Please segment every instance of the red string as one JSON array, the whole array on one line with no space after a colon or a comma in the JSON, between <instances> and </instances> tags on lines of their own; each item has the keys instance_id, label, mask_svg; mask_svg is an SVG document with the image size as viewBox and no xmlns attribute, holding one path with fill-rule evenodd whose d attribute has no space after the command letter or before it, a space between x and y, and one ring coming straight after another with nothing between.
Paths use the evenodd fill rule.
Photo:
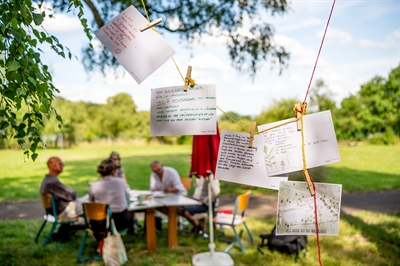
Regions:
<instances>
[{"instance_id":1,"label":"red string","mask_svg":"<svg viewBox=\"0 0 400 266\"><path fill-rule=\"evenodd\" d=\"M313 187L315 193L314 196L314 211L315 217L316 235L317 239L315 240L317 241L318 255L319 264L322 266L323 265L321 259L320 249L319 234L318 220L317 205L317 198L316 200L317 195L315 186L314 181L312 178L313 177L310 177Z\"/></svg>"},{"instance_id":2,"label":"red string","mask_svg":"<svg viewBox=\"0 0 400 266\"><path fill-rule=\"evenodd\" d=\"M313 78L318 61L320 55L320 51L321 52L325 37L330 21L331 17L335 4L336 0L334 0L327 23L322 40L322 42L321 42L317 57L316 62L315 62L311 77L306 94L306 95L303 102L306 102L310 88Z\"/></svg>"}]
</instances>

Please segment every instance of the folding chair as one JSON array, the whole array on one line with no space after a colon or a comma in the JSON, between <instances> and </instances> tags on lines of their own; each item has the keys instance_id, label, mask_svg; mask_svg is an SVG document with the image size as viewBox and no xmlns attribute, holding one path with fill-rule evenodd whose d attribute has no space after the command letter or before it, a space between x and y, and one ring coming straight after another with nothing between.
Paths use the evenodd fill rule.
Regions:
<instances>
[{"instance_id":1,"label":"folding chair","mask_svg":"<svg viewBox=\"0 0 400 266\"><path fill-rule=\"evenodd\" d=\"M77 222L78 221L78 217L70 219L62 219L58 217L56 210L55 201L51 194L46 193L48 194L41 194L41 198L43 207L45 210L44 220L38 232L35 237L35 241L38 245L39 243L39 238L47 222L52 223L53 223L52 227L45 240L43 243L43 247L44 247L49 243L52 241L52 235L55 231L58 225L67 224L73 224ZM51 213L48 213L47 209L51 209Z\"/></svg>"},{"instance_id":2,"label":"folding chair","mask_svg":"<svg viewBox=\"0 0 400 266\"><path fill-rule=\"evenodd\" d=\"M91 202L83 204L84 216L85 225L86 229L83 236L78 252L77 258L80 263L95 259L102 260L102 257L100 253L95 254L85 258L82 258L82 254L85 246L87 237L89 233L95 234L96 233L102 233L106 237L108 227L107 229L106 227L104 232L99 232L92 230L91 226L90 221L97 221L99 222L104 220L111 216L111 212L109 206L104 203Z\"/></svg>"},{"instance_id":3,"label":"folding chair","mask_svg":"<svg viewBox=\"0 0 400 266\"><path fill-rule=\"evenodd\" d=\"M193 183L193 179L190 177L182 177L180 178L181 182L187 191L187 196L191 196L192 195L194 191L192 190L194 190Z\"/></svg>"},{"instance_id":4,"label":"folding chair","mask_svg":"<svg viewBox=\"0 0 400 266\"><path fill-rule=\"evenodd\" d=\"M247 208L250 195L252 191L247 191L247 192L238 196L235 201L235 205L234 210L232 214L218 213L214 218L214 224L220 225L223 235L224 233L224 227L231 227L234 233L236 241L230 243L230 245L223 251L229 254L229 250L237 243L239 247L242 254L244 251L244 247L241 241L242 230L239 235L236 230L236 226L243 224L245 228L250 239L250 243L253 244L254 242L252 235L246 223L246 219L244 215Z\"/></svg>"},{"instance_id":5,"label":"folding chair","mask_svg":"<svg viewBox=\"0 0 400 266\"><path fill-rule=\"evenodd\" d=\"M102 256L99 252L86 258L82 258L82 254L86 243L87 237L89 233L96 234L103 234L105 238L107 236L108 228L103 231L96 231L92 226L90 222L93 221L101 222L107 219L111 219L112 213L110 208L108 204L96 202L83 203L84 217L86 230L85 230L78 252L77 259L80 263L95 259L102 260ZM129 229L125 229L118 232L121 234L125 234Z\"/></svg>"}]
</instances>

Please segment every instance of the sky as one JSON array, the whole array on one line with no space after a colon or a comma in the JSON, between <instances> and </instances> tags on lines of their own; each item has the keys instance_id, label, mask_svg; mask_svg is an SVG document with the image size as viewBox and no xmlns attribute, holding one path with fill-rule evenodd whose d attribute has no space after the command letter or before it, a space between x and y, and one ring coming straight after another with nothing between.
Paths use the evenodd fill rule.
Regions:
<instances>
[{"instance_id":1,"label":"sky","mask_svg":"<svg viewBox=\"0 0 400 266\"><path fill-rule=\"evenodd\" d=\"M258 18L263 22L273 24L275 31L275 41L291 54L289 65L280 75L277 68L271 70L271 65L266 62L258 69L257 76L252 80L249 75L239 72L233 68L222 38L212 37L202 38L202 44L191 45L191 49L185 48L186 43L180 43L178 36L167 34L162 35L176 51L174 58L184 76L188 65L192 66L192 78L199 84L216 84L217 92L217 106L225 112L232 111L242 115L256 116L271 105L274 100L293 98L300 102L304 100L332 5L333 0L292 0L287 14L272 17L268 15ZM337 0L332 15L313 80L322 79L334 94L334 98L339 106L342 99L358 92L361 86L377 75L387 77L391 70L399 65L400 59L400 0ZM81 49L88 41L77 18L71 15L56 14L54 19L46 21L45 27L48 32L56 36L63 45L67 46L78 59L65 59L46 49L41 60L50 67L54 84L60 91L60 96L72 101L83 101L97 103L105 103L107 98L122 92L130 94L138 107L138 111L150 111L150 89L183 85L182 79L172 60L169 60L139 85L128 73L117 80L112 72L104 76L100 73L92 73L88 75L80 61L82 57Z\"/></svg>"}]
</instances>

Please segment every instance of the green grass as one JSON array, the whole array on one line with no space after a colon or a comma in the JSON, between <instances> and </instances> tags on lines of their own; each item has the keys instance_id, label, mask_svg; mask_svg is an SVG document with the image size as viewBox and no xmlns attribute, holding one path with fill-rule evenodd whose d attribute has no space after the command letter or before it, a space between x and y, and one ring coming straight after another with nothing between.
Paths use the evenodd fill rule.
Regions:
<instances>
[{"instance_id":1,"label":"green grass","mask_svg":"<svg viewBox=\"0 0 400 266\"><path fill-rule=\"evenodd\" d=\"M334 265L399 265L398 256L400 252L400 213L389 215L379 214L368 212L359 212L353 215L342 214L340 225L340 232L338 237L320 237L321 260L325 266ZM32 221L16 220L0 222L0 228L1 236L0 265L60 265L102 265L101 261L93 261L82 264L78 264L76 258L78 249L81 239L82 233L78 233L71 241L63 245L64 249L60 250L56 244L52 243L45 248L32 242L41 222L36 220ZM145 240L144 235L127 235L123 236L129 260L126 265L191 265L191 258L196 254L208 251L209 240L198 237L184 237L182 231L179 232L178 241L179 247L174 250L167 250L166 224L163 231L157 235L157 251L137 256L138 252L145 250ZM247 220L255 241L254 245L246 245L245 253L231 255L236 265L318 265L318 250L315 236L308 236L308 251L305 257L301 256L297 264L294 263L294 257L275 252L270 252L267 248L263 248L264 256L256 250L260 242L259 234L269 233L275 224L275 217L269 216L267 217L251 217ZM226 242L221 241L220 237L216 237L216 251L221 251L227 246ZM94 240L88 238L86 251L94 251L96 247ZM226 230L227 235L223 238L232 238L233 235L230 230ZM244 233L242 239L248 244L248 236Z\"/></svg>"},{"instance_id":2,"label":"green grass","mask_svg":"<svg viewBox=\"0 0 400 266\"><path fill-rule=\"evenodd\" d=\"M24 158L21 150L0 150L0 201L38 200L38 195L41 182L47 170L46 161L51 156L60 156L65 164L64 172L60 176L60 180L67 185L71 186L77 190L79 197L87 194L89 181L96 180L100 177L96 170L101 161L106 158L114 150L119 152L122 158L122 164L126 172L128 182L132 189L149 189L149 179L151 171L149 165L152 160L157 159L166 165L176 168L181 176L187 176L190 170L189 157L191 150L191 145L173 146L166 145L160 146L112 145L108 146L93 146L68 148L62 151L55 149L40 150L38 159L34 162ZM311 169L310 174L317 181L342 184L344 191L352 191L400 189L400 154L399 145L394 146L362 145L354 147L340 146L341 162L325 166L321 169ZM221 181L221 194L241 194L250 188L254 194L277 193L272 190L236 184Z\"/></svg>"},{"instance_id":3,"label":"green grass","mask_svg":"<svg viewBox=\"0 0 400 266\"><path fill-rule=\"evenodd\" d=\"M328 170L328 177L326 181L328 183L332 183L343 184L343 191L358 191L381 190L397 189L400 188L400 145L387 146L377 145L362 145L353 147L346 146L340 147L341 162L327 166Z\"/></svg>"},{"instance_id":4,"label":"green grass","mask_svg":"<svg viewBox=\"0 0 400 266\"><path fill-rule=\"evenodd\" d=\"M38 160L34 162L24 159L21 151L0 150L0 201L23 200L39 200L38 193L42 178L47 171L46 161L49 156L60 156L66 164L64 173L60 176L61 181L75 188L80 196L87 193L89 181L97 179L96 167L113 149L120 153L130 186L135 189L147 189L149 185L150 168L149 164L154 158L177 169L181 176L186 176L190 168L188 160L191 150L191 146L155 146L112 145L99 147L76 147L62 151L54 149L41 151ZM352 215L341 213L339 237L320 237L321 257L323 265L399 265L398 256L400 252L400 213L386 215L369 212L359 212ZM400 189L399 146L379 146L363 145L354 147L340 147L341 162L310 171L314 179L329 183L341 183L345 191ZM65 250L58 250L54 243L45 248L33 243L33 239L42 221L37 220L0 221L0 265L102 265L100 261L93 261L83 264L78 264L76 257L82 234L80 233L64 246ZM167 249L166 227L162 233L157 235L157 251L139 256L135 255L146 248L144 235L135 236L129 235L123 236L129 259L127 265L190 265L192 256L199 253L208 251L208 239L185 237L179 232L179 248L171 251ZM259 234L269 233L275 224L275 216L249 217L248 224L256 243L247 247L243 255L232 255L236 265L318 265L318 250L315 236L309 236L307 256L303 257L295 264L293 256L284 255L277 252L271 252L264 248L265 255L261 255L256 249L260 242ZM250 188L255 193L277 193L270 190L239 185L222 181L222 194L238 194ZM216 238L217 251L222 251L228 244ZM89 238L89 251L95 250L95 245ZM243 234L244 240L248 242L247 234ZM228 230L228 237L233 237L232 233Z\"/></svg>"}]
</instances>

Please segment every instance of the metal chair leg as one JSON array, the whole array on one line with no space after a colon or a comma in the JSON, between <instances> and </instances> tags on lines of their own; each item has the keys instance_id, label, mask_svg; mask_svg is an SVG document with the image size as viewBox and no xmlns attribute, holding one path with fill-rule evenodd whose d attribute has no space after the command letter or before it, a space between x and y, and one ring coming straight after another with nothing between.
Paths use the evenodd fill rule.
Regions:
<instances>
[{"instance_id":1,"label":"metal chair leg","mask_svg":"<svg viewBox=\"0 0 400 266\"><path fill-rule=\"evenodd\" d=\"M44 220L44 221L41 226L38 232L35 237L35 243L39 244L39 238L47 222L47 220Z\"/></svg>"},{"instance_id":2,"label":"metal chair leg","mask_svg":"<svg viewBox=\"0 0 400 266\"><path fill-rule=\"evenodd\" d=\"M49 243L51 242L51 239L52 235L54 232L57 226L57 223L53 223L52 227L45 240L43 244L43 248L44 247Z\"/></svg>"},{"instance_id":3,"label":"metal chair leg","mask_svg":"<svg viewBox=\"0 0 400 266\"><path fill-rule=\"evenodd\" d=\"M244 226L245 226L247 232L250 239L250 243L253 244L254 242L253 237L246 223L247 222L244 222Z\"/></svg>"}]
</instances>

